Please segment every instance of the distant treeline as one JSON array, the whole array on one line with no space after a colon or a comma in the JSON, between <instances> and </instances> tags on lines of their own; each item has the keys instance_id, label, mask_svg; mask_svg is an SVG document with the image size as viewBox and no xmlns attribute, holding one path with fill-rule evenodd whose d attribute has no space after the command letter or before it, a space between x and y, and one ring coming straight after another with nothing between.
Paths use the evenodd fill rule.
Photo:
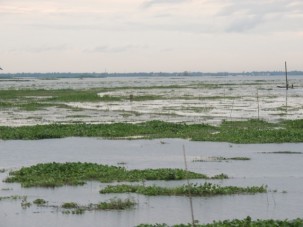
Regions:
<instances>
[{"instance_id":1,"label":"distant treeline","mask_svg":"<svg viewBox=\"0 0 303 227\"><path fill-rule=\"evenodd\" d=\"M184 71L186 72L175 72L171 73L159 72L151 72L145 73L147 72L127 73L61 73L57 72L49 73L1 73L0 76L2 78L60 78L91 78L114 77L171 77L197 76L237 76L241 75L246 76L277 76L286 74L282 71L277 71L241 72L242 73L224 72L211 73L203 72L190 72ZM287 75L303 75L303 71L290 71Z\"/></svg>"}]
</instances>

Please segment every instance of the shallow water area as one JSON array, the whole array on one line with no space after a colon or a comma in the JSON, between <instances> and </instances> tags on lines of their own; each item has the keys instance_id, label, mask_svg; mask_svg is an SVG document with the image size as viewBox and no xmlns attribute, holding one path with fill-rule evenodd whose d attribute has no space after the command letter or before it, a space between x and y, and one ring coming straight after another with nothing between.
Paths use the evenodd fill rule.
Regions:
<instances>
[{"instance_id":1,"label":"shallow water area","mask_svg":"<svg viewBox=\"0 0 303 227\"><path fill-rule=\"evenodd\" d=\"M270 218L279 219L303 217L303 154L297 153L292 154L274 153L283 151L302 152L303 144L255 144L243 145L226 143L196 142L178 139L146 140L106 140L95 138L66 138L64 139L52 139L32 141L0 141L0 170L5 169L5 172L0 171L0 197L15 195L26 195L29 203L38 198L46 199L52 207L38 207L34 204L30 207L25 209L21 208L21 200L0 200L0 226L28 227L43 226L133 226L143 223L162 223L173 224L190 222L190 214L189 201L187 197L145 196L134 194L99 194L99 190L109 184L97 182L88 182L83 186L67 186L55 188L23 188L18 184L3 183L10 170L18 169L24 166L30 166L38 163L55 162L91 162L118 166L120 162L125 164L121 165L128 169L165 168L184 168L182 146L185 146L189 170L204 173L211 176L222 173L228 174L231 178L227 180L207 180L210 182L222 185L247 186L256 186L267 185L269 192L255 195L241 195L206 197L194 197L193 201L195 218L204 224L216 220L250 217L255 218L266 219ZM75 202L84 205L106 201L114 197L125 198L132 197L137 203L134 209L119 211L87 211L82 215L63 214L60 205L65 202ZM192 162L198 158L203 159L209 157L247 157L251 160L243 161L232 160L216 162ZM185 181L147 181L146 185L158 185L170 187L185 184ZM192 183L204 183L206 180L191 180Z\"/></svg>"},{"instance_id":2,"label":"shallow water area","mask_svg":"<svg viewBox=\"0 0 303 227\"><path fill-rule=\"evenodd\" d=\"M73 123L78 122L95 124L100 123L125 122L132 123L143 122L151 120L158 120L171 122L202 123L218 125L224 120L230 120L261 119L272 122L276 122L282 119L291 120L303 118L303 76L289 76L289 83L294 85L294 89L285 90L276 86L283 86L286 78L279 76L203 76L197 77L193 76L167 77L119 77L97 78L68 78L47 79L30 78L15 80L0 80L0 91L10 90L13 94L15 90L26 90L31 91L39 89L44 90L61 90L67 89L86 90L93 89L101 97L107 96L117 98L113 101L93 101L73 100L56 102L42 92L37 95L31 94L13 99L8 99L0 105L0 126L14 126L59 123ZM32 106L23 105L29 102ZM35 106L36 102L41 105ZM136 98L132 101L130 97Z\"/></svg>"}]
</instances>

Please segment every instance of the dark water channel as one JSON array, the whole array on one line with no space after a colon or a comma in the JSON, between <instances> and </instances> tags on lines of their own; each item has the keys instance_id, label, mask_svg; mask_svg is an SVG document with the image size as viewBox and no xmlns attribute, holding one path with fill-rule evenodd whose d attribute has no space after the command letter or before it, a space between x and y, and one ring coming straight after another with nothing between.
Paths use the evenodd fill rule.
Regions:
<instances>
[{"instance_id":1,"label":"dark water channel","mask_svg":"<svg viewBox=\"0 0 303 227\"><path fill-rule=\"evenodd\" d=\"M129 169L160 168L184 168L182 145L185 145L189 169L193 171L213 175L223 173L229 175L231 179L209 181L222 185L249 186L267 185L270 192L265 194L206 197L194 197L193 202L195 219L203 223L226 219L243 218L249 215L255 219L259 218L264 219L272 218L277 219L291 219L303 216L303 154L279 154L269 153L280 151L303 152L303 144L268 144L238 145L226 143L193 142L176 139L154 140L106 140L91 138L69 138L35 141L0 141L0 169L5 169L5 173L0 173L0 197L15 195L26 195L29 202L41 197L51 204L60 206L64 202L76 202L84 205L104 201L114 197L124 198L131 197L138 203L134 209L123 211L88 211L81 215L63 214L61 209L32 206L26 209L21 209L20 200L0 200L0 227L30 227L71 226L75 227L112 226L134 226L141 223L164 223L173 224L190 222L190 213L188 197L170 197L164 196L150 197L133 194L104 195L99 194L99 190L107 185L97 182L89 182L85 185L76 187L66 186L53 189L37 188L21 188L19 184L9 184L1 181L7 177L9 170L46 162L94 162L104 164L117 165L121 162L126 163L125 167ZM250 157L250 161L191 162L195 159L203 159L214 156L231 157ZM154 181L146 183L168 186L183 185L184 181L167 182L163 181ZM192 180L191 182L203 183L205 180Z\"/></svg>"}]
</instances>

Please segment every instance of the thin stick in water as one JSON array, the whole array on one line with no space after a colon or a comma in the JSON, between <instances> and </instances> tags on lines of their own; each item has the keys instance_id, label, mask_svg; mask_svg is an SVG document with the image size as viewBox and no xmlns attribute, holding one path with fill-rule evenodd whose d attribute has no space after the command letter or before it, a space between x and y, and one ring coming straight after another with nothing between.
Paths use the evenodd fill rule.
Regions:
<instances>
[{"instance_id":1,"label":"thin stick in water","mask_svg":"<svg viewBox=\"0 0 303 227\"><path fill-rule=\"evenodd\" d=\"M191 214L192 222L192 226L195 227L195 222L194 215L193 206L191 192L191 185L189 181L188 175L188 171L186 157L185 147L183 144L183 148L184 162L185 166L186 176L188 187L188 191L190 203Z\"/></svg>"}]
</instances>

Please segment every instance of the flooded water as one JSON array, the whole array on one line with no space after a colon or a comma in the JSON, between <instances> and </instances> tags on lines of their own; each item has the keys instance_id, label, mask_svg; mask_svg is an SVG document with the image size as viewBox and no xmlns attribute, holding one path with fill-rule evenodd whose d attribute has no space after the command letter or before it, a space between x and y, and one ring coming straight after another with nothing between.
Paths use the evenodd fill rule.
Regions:
<instances>
[{"instance_id":1,"label":"flooded water","mask_svg":"<svg viewBox=\"0 0 303 227\"><path fill-rule=\"evenodd\" d=\"M297 152L302 152L303 144L270 144L240 145L225 143L195 142L178 139L150 140L106 140L94 138L67 138L35 141L0 141L0 169L5 169L5 173L0 173L0 197L15 195L26 195L29 202L39 198L49 201L49 205L59 206L64 202L76 202L84 205L106 201L116 196L120 198L132 197L137 203L134 209L123 211L87 211L81 215L63 214L61 209L32 206L26 209L22 209L20 200L0 200L0 227L30 227L71 226L76 227L89 226L133 226L143 223L162 223L173 224L190 222L190 211L188 198L181 196L162 196L152 197L133 194L99 194L99 190L107 185L99 182L89 182L83 186L72 187L68 186L51 189L39 188L21 188L19 184L9 184L1 181L7 177L9 171L25 166L48 162L94 162L102 164L118 165L119 162L125 162L128 169L163 168L184 168L182 146L185 146L190 170L211 175L223 173L229 175L231 179L209 181L220 185L255 186L267 185L270 191L264 194L205 197L193 197L194 214L196 219L203 223L226 219L243 218L249 215L254 219L266 219L270 218L279 219L291 219L303 216L303 154L275 154L270 152L286 151ZM214 156L231 157L249 157L249 161L193 162L197 158L201 159ZM154 181L145 183L166 186L183 185L184 181L167 182L163 181ZM191 180L192 183L203 183L205 180Z\"/></svg>"},{"instance_id":2,"label":"flooded water","mask_svg":"<svg viewBox=\"0 0 303 227\"><path fill-rule=\"evenodd\" d=\"M0 80L0 90L21 89L73 89L110 88L110 91L97 93L101 96L117 97L121 99L111 102L100 101L96 103L96 100L84 102L80 101L58 102L47 100L48 96L27 96L25 100L7 100L15 104L8 107L0 106L0 125L7 126L14 126L59 123L72 123L76 122L91 123L101 123L124 122L130 123L145 122L151 120L160 120L170 122L202 123L218 125L224 120L262 119L271 122L276 122L282 120L303 119L303 76L289 76L289 83L294 85L294 89L287 90L276 87L285 85L285 76L240 76L206 76L196 77L192 76L184 77L137 77L87 78L83 79L75 78L61 78L50 80L31 78L15 80ZM17 107L25 102L32 102L50 105L28 111L26 108ZM136 97L143 97L145 101L135 100L130 101L131 96Z\"/></svg>"}]
</instances>

